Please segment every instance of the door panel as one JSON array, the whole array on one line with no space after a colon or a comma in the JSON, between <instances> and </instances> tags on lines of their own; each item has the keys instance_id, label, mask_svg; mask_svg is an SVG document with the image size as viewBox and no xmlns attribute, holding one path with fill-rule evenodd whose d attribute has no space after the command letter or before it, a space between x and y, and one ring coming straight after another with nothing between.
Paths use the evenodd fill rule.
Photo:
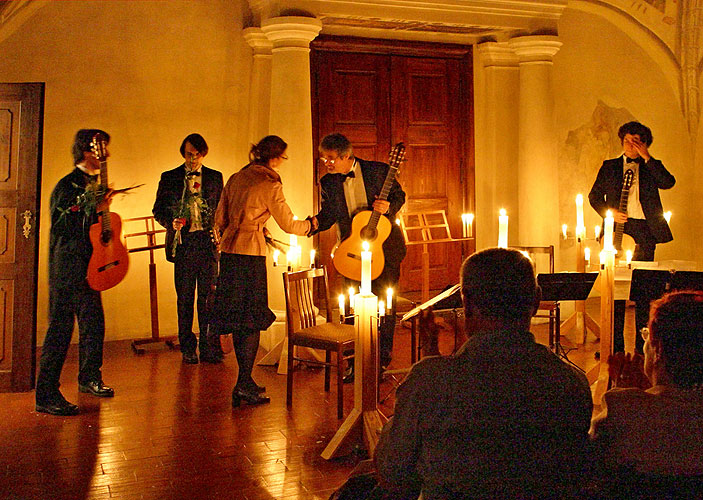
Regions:
<instances>
[{"instance_id":1,"label":"door panel","mask_svg":"<svg viewBox=\"0 0 703 500\"><path fill-rule=\"evenodd\" d=\"M0 84L0 350L0 391L27 391L34 387L36 330L36 297L38 250L38 197L41 156L44 84Z\"/></svg>"},{"instance_id":2,"label":"door panel","mask_svg":"<svg viewBox=\"0 0 703 500\"><path fill-rule=\"evenodd\" d=\"M313 97L315 113L314 131L316 142L330 132L342 132L352 141L356 155L361 158L387 162L389 151L396 142L404 141L407 149L406 160L401 167L398 179L406 193L405 212L445 210L453 237L461 237L461 212L472 211L474 190L472 138L470 49L454 46L423 44L405 44L398 42L327 37L313 42ZM461 243L430 245L430 288L439 289L457 282L463 254ZM421 262L422 245L410 246L401 268L400 291L419 291L422 283ZM329 254L336 241L336 231L329 231L319 236L319 246L324 263L333 268ZM326 172L318 166L318 179ZM471 251L473 246L465 245L464 249Z\"/></svg>"}]
</instances>

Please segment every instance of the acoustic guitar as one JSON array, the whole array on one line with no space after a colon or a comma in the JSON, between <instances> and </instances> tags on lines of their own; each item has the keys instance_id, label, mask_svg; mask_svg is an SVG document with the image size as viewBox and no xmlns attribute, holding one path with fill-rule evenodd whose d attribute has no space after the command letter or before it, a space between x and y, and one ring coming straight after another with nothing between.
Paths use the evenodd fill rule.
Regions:
<instances>
[{"instance_id":1,"label":"acoustic guitar","mask_svg":"<svg viewBox=\"0 0 703 500\"><path fill-rule=\"evenodd\" d=\"M365 210L356 214L352 220L351 234L346 239L339 243L333 252L333 263L338 272L347 278L357 281L361 281L361 259L362 243L365 241L369 243L372 254L371 279L376 279L381 273L385 264L385 259L382 248L383 242L389 237L393 224L379 212L372 210ZM405 145L401 142L394 146L389 156L389 169L378 199L386 200L405 155Z\"/></svg>"},{"instance_id":2,"label":"acoustic guitar","mask_svg":"<svg viewBox=\"0 0 703 500\"><path fill-rule=\"evenodd\" d=\"M120 216L106 208L100 213L98 222L92 225L89 230L89 235L93 251L88 267L87 280L91 288L97 291L103 291L113 287L122 281L127 272L129 265L128 253L121 239L121 232L122 222ZM108 189L107 156L107 140L102 134L98 133L93 138L91 145L92 152L100 163L100 180L103 192L107 193Z\"/></svg>"},{"instance_id":3,"label":"acoustic guitar","mask_svg":"<svg viewBox=\"0 0 703 500\"><path fill-rule=\"evenodd\" d=\"M627 169L624 174L619 207L619 211L622 213L627 213L627 210L629 194L630 189L634 181L634 171L631 169ZM623 246L624 227L625 223L619 223L615 222L613 232L613 244L619 255L622 254Z\"/></svg>"}]
</instances>

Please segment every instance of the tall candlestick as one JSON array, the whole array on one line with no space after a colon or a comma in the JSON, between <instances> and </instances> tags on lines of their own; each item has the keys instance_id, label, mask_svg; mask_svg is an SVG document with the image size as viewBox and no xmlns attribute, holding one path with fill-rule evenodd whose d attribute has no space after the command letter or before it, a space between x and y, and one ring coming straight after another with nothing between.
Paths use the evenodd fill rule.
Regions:
<instances>
[{"instance_id":1,"label":"tall candlestick","mask_svg":"<svg viewBox=\"0 0 703 500\"><path fill-rule=\"evenodd\" d=\"M369 244L366 240L362 243L361 262L362 260L361 275L361 287L360 294L366 295L371 293L371 258L372 254L369 250Z\"/></svg>"},{"instance_id":2,"label":"tall candlestick","mask_svg":"<svg viewBox=\"0 0 703 500\"><path fill-rule=\"evenodd\" d=\"M341 293L338 297L339 310L340 318L340 322L344 323L345 311L345 296Z\"/></svg>"},{"instance_id":3,"label":"tall candlestick","mask_svg":"<svg viewBox=\"0 0 703 500\"><path fill-rule=\"evenodd\" d=\"M350 315L355 306L354 301L355 295L355 291L354 287L350 287L348 290L350 307Z\"/></svg>"},{"instance_id":4,"label":"tall candlestick","mask_svg":"<svg viewBox=\"0 0 703 500\"><path fill-rule=\"evenodd\" d=\"M576 227L576 237L580 239L585 238L585 228L583 208L583 198L582 194L578 194L576 197L577 218Z\"/></svg>"},{"instance_id":5,"label":"tall candlestick","mask_svg":"<svg viewBox=\"0 0 703 500\"><path fill-rule=\"evenodd\" d=\"M614 250L613 243L614 218L611 211L609 209L606 214L605 222L604 227L604 250Z\"/></svg>"},{"instance_id":6,"label":"tall candlestick","mask_svg":"<svg viewBox=\"0 0 703 500\"><path fill-rule=\"evenodd\" d=\"M506 213L505 209L501 209L499 217L499 228L498 247L507 248L508 244L508 217Z\"/></svg>"},{"instance_id":7,"label":"tall candlestick","mask_svg":"<svg viewBox=\"0 0 703 500\"><path fill-rule=\"evenodd\" d=\"M589 247L587 247L584 249L584 253L585 261L587 267L590 266L590 260L591 256L590 254L591 252Z\"/></svg>"},{"instance_id":8,"label":"tall candlestick","mask_svg":"<svg viewBox=\"0 0 703 500\"><path fill-rule=\"evenodd\" d=\"M315 267L315 261L316 251L315 249L311 249L310 252L310 267L313 268Z\"/></svg>"},{"instance_id":9,"label":"tall candlestick","mask_svg":"<svg viewBox=\"0 0 703 500\"><path fill-rule=\"evenodd\" d=\"M384 317L385 315L385 306L384 301L380 300L382 301L378 301L378 311L379 317Z\"/></svg>"},{"instance_id":10,"label":"tall candlestick","mask_svg":"<svg viewBox=\"0 0 703 500\"><path fill-rule=\"evenodd\" d=\"M280 255L280 251L277 249L276 248L273 252L273 266L277 266L278 264L278 260Z\"/></svg>"},{"instance_id":11,"label":"tall candlestick","mask_svg":"<svg viewBox=\"0 0 703 500\"><path fill-rule=\"evenodd\" d=\"M562 236L565 241L567 238L568 228L567 224L562 224Z\"/></svg>"},{"instance_id":12,"label":"tall candlestick","mask_svg":"<svg viewBox=\"0 0 703 500\"><path fill-rule=\"evenodd\" d=\"M594 231L595 239L598 240L601 231L601 227L600 225L596 225L594 228Z\"/></svg>"},{"instance_id":13,"label":"tall candlestick","mask_svg":"<svg viewBox=\"0 0 703 500\"><path fill-rule=\"evenodd\" d=\"M630 266L632 259L633 254L632 250L629 250L629 248L626 252L626 263L629 267Z\"/></svg>"},{"instance_id":14,"label":"tall candlestick","mask_svg":"<svg viewBox=\"0 0 703 500\"><path fill-rule=\"evenodd\" d=\"M389 311L392 309L393 295L393 289L389 287L386 292L386 305Z\"/></svg>"}]
</instances>

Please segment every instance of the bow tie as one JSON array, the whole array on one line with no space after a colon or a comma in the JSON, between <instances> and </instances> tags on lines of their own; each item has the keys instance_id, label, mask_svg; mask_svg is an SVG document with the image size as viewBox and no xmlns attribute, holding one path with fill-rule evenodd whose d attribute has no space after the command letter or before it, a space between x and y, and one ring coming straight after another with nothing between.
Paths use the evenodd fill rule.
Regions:
<instances>
[{"instance_id":1,"label":"bow tie","mask_svg":"<svg viewBox=\"0 0 703 500\"><path fill-rule=\"evenodd\" d=\"M201 174L202 173L198 170L199 171L190 171L185 174L188 176L192 176L190 177L196 176L200 176Z\"/></svg>"},{"instance_id":2,"label":"bow tie","mask_svg":"<svg viewBox=\"0 0 703 500\"><path fill-rule=\"evenodd\" d=\"M640 159L638 158L634 159L632 158L626 157L626 163L640 163Z\"/></svg>"},{"instance_id":3,"label":"bow tie","mask_svg":"<svg viewBox=\"0 0 703 500\"><path fill-rule=\"evenodd\" d=\"M355 178L355 174L354 170L352 170L346 174L344 175L346 181L346 178Z\"/></svg>"}]
</instances>

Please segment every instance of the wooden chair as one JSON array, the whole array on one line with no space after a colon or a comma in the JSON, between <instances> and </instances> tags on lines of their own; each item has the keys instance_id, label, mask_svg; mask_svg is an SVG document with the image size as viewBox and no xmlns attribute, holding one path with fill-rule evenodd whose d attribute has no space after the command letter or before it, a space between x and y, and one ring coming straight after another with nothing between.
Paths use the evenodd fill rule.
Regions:
<instances>
[{"instance_id":1,"label":"wooden chair","mask_svg":"<svg viewBox=\"0 0 703 500\"><path fill-rule=\"evenodd\" d=\"M286 313L288 349L287 370L287 392L286 403L289 409L292 405L293 387L293 361L324 366L325 374L325 392L330 390L330 368L335 365L337 372L337 413L339 419L343 418L343 377L345 366L345 360L353 358L353 354L345 356L345 352L354 352L355 329L353 325L341 324L334 321L328 287L328 278L326 270L324 266L318 268L283 273L284 289L286 301ZM325 362L295 357L295 346L325 350ZM319 294L325 301L327 323L317 324L317 313L314 303L314 281L319 284ZM336 352L336 360L332 363L331 356L332 352Z\"/></svg>"},{"instance_id":2,"label":"wooden chair","mask_svg":"<svg viewBox=\"0 0 703 500\"><path fill-rule=\"evenodd\" d=\"M533 317L539 317L548 318L549 322L549 347L552 348L559 345L560 339L560 310L559 303L554 301L541 301L538 311L546 311L543 313L538 313ZM538 264L544 264L540 262L540 255L548 260L548 271L550 274L554 273L554 245L548 246L511 246L511 248L521 251L527 254L531 260L535 263L536 273L538 269Z\"/></svg>"}]
</instances>

